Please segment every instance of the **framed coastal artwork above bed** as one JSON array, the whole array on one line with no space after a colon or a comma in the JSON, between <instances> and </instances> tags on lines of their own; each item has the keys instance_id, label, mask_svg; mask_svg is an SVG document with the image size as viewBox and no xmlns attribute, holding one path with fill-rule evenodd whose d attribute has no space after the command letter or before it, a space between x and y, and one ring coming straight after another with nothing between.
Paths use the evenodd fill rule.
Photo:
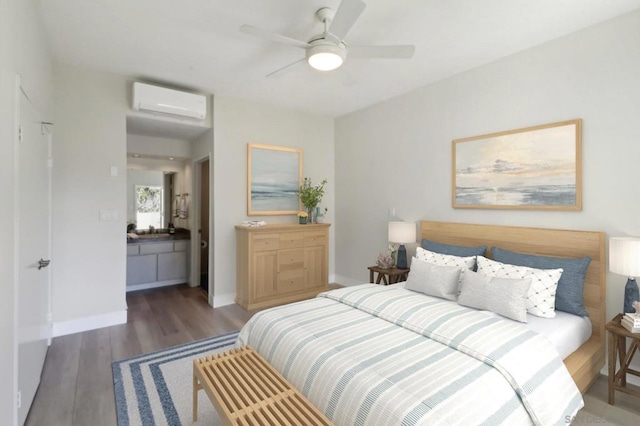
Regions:
<instances>
[{"instance_id":1,"label":"framed coastal artwork above bed","mask_svg":"<svg viewBox=\"0 0 640 426\"><path fill-rule=\"evenodd\" d=\"M452 140L452 203L454 208L491 209L568 210L582 210L581 119L566 121L484 135Z\"/></svg>"},{"instance_id":2,"label":"framed coastal artwork above bed","mask_svg":"<svg viewBox=\"0 0 640 426\"><path fill-rule=\"evenodd\" d=\"M247 215L280 215L295 214L300 211L298 193L302 178L302 149L249 143L247 147Z\"/></svg>"}]
</instances>

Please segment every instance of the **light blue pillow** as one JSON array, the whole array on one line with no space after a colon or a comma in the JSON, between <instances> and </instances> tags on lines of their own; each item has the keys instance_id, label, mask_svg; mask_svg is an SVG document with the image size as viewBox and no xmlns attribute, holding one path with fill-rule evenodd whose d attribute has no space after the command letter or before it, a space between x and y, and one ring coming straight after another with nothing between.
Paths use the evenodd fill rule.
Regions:
<instances>
[{"instance_id":1,"label":"light blue pillow","mask_svg":"<svg viewBox=\"0 0 640 426\"><path fill-rule=\"evenodd\" d=\"M496 247L492 247L492 259L499 262L540 269L553 269L562 268L563 272L560 278L556 292L555 309L561 311L585 317L589 316L584 306L584 283L586 272L591 260L589 257L579 258L560 258L540 256L513 252Z\"/></svg>"},{"instance_id":2,"label":"light blue pillow","mask_svg":"<svg viewBox=\"0 0 640 426\"><path fill-rule=\"evenodd\" d=\"M479 256L485 256L487 246L472 247L453 245L435 242L427 239L422 239L422 248L437 253L456 256L462 257Z\"/></svg>"}]
</instances>

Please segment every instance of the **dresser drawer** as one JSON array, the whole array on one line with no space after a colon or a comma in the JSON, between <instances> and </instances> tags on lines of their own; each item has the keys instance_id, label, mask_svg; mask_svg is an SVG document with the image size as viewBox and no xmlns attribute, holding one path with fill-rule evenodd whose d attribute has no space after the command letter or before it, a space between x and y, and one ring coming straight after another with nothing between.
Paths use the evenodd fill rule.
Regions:
<instances>
[{"instance_id":1,"label":"dresser drawer","mask_svg":"<svg viewBox=\"0 0 640 426\"><path fill-rule=\"evenodd\" d=\"M322 245L326 245L327 241L327 236L325 233L309 232L304 233L304 247Z\"/></svg>"},{"instance_id":2,"label":"dresser drawer","mask_svg":"<svg viewBox=\"0 0 640 426\"><path fill-rule=\"evenodd\" d=\"M278 275L278 294L287 293L298 292L304 290L305 286L304 287L305 282L304 269L298 269L294 270L281 271Z\"/></svg>"},{"instance_id":3,"label":"dresser drawer","mask_svg":"<svg viewBox=\"0 0 640 426\"><path fill-rule=\"evenodd\" d=\"M284 233L280 234L279 245L279 249L285 249L300 248L304 247L304 238L303 234L298 232L299 233Z\"/></svg>"},{"instance_id":4,"label":"dresser drawer","mask_svg":"<svg viewBox=\"0 0 640 426\"><path fill-rule=\"evenodd\" d=\"M140 255L147 254L173 252L174 246L173 242L164 242L162 243L149 243L140 245Z\"/></svg>"},{"instance_id":5,"label":"dresser drawer","mask_svg":"<svg viewBox=\"0 0 640 426\"><path fill-rule=\"evenodd\" d=\"M278 270L282 272L282 271L286 271L304 268L304 250L296 249L290 249L288 250L283 250L279 251L278 256Z\"/></svg>"},{"instance_id":6,"label":"dresser drawer","mask_svg":"<svg viewBox=\"0 0 640 426\"><path fill-rule=\"evenodd\" d=\"M279 234L265 234L263 235L256 235L252 237L253 251L260 251L275 250L279 249Z\"/></svg>"}]
</instances>

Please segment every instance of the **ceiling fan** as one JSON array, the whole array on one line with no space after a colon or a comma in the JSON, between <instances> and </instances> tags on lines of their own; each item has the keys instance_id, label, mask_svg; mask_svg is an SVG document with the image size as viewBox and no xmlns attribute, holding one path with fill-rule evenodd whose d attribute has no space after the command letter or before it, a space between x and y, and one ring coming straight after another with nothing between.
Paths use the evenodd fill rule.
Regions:
<instances>
[{"instance_id":1,"label":"ceiling fan","mask_svg":"<svg viewBox=\"0 0 640 426\"><path fill-rule=\"evenodd\" d=\"M305 57L268 74L268 78L294 65L306 60L312 68L323 71L329 71L339 68L348 56L352 58L383 58L394 59L411 58L415 50L414 45L374 46L350 46L345 43L344 39L367 5L361 0L343 0L335 13L331 8L325 7L316 11L315 16L324 26L323 33L313 36L306 42L298 40L249 25L240 26L240 31L278 43L304 49L306 53Z\"/></svg>"}]
</instances>

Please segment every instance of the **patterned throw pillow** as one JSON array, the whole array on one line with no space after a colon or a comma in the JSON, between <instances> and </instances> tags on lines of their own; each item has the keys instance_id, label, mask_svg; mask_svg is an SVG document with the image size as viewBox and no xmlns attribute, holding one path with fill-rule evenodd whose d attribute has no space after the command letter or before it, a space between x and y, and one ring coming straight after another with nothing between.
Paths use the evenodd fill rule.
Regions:
<instances>
[{"instance_id":1,"label":"patterned throw pillow","mask_svg":"<svg viewBox=\"0 0 640 426\"><path fill-rule=\"evenodd\" d=\"M462 257L437 253L418 247L417 248L415 257L424 261L440 266L454 266L460 268L461 272L460 271L459 283L461 283L464 277L464 270L473 270L476 263L476 256Z\"/></svg>"},{"instance_id":2,"label":"patterned throw pillow","mask_svg":"<svg viewBox=\"0 0 640 426\"><path fill-rule=\"evenodd\" d=\"M533 315L546 318L551 318L555 317L555 299L558 283L564 269L548 269L544 270L512 265L494 261L478 255L477 261L479 273L492 277L510 278L515 279L531 278L532 282L527 295L527 312Z\"/></svg>"}]
</instances>

